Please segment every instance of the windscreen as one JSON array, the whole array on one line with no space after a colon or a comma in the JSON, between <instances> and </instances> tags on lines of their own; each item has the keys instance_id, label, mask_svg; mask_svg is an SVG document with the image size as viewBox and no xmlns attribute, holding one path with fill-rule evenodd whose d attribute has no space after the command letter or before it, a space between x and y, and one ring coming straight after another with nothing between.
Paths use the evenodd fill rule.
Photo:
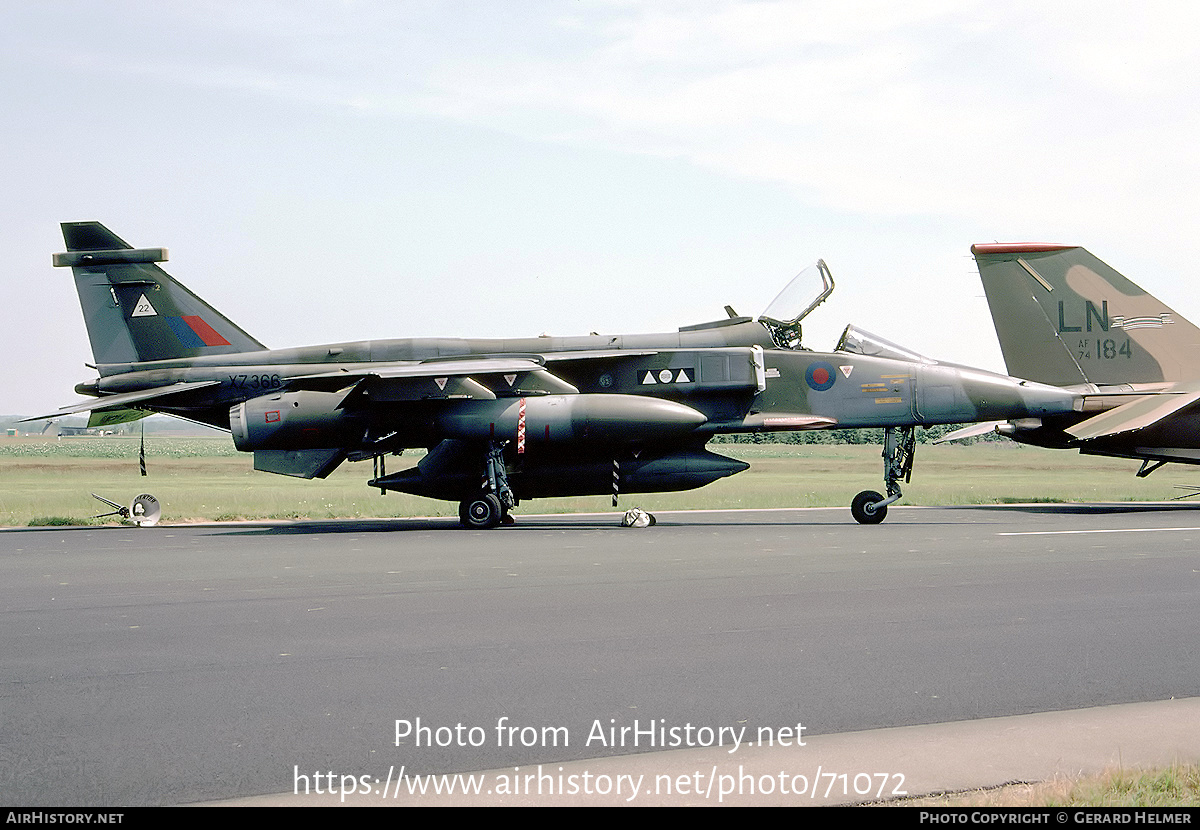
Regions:
<instances>
[{"instance_id":1,"label":"windscreen","mask_svg":"<svg viewBox=\"0 0 1200 830\"><path fill-rule=\"evenodd\" d=\"M888 358L917 363L936 364L936 361L864 330L848 325L844 331L835 350L853 354Z\"/></svg>"}]
</instances>

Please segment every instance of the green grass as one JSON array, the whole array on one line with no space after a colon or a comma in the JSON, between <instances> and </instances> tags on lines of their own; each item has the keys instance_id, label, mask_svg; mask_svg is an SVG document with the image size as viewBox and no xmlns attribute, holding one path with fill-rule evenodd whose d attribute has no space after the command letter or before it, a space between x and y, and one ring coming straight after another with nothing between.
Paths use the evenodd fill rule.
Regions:
<instances>
[{"instance_id":1,"label":"green grass","mask_svg":"<svg viewBox=\"0 0 1200 830\"><path fill-rule=\"evenodd\" d=\"M1090 806L1200 806L1200 769L1193 767L1173 767L1163 770L1139 774L1124 771L1111 773L1097 781L1080 782L1073 788L1071 805Z\"/></svg>"},{"instance_id":2,"label":"green grass","mask_svg":"<svg viewBox=\"0 0 1200 830\"><path fill-rule=\"evenodd\" d=\"M82 523L109 509L88 494L95 493L125 504L140 492L152 492L163 506L164 521L421 516L457 516L457 505L393 492L384 497L364 484L371 474L370 463L345 463L326 480L307 481L253 471L250 455L236 452L228 438L154 438L147 441L148 478L138 476L137 438L0 439L0 524L12 526L64 520ZM903 504L916 505L1167 500L1180 494L1172 485L1200 480L1184 466L1171 466L1146 479L1135 478L1136 461L1090 457L1011 444L981 444L970 446L918 446L912 482L904 486ZM781 445L723 444L711 449L752 463L749 471L690 492L624 496L620 504L653 510L770 507L847 506L858 490L883 490L881 449L871 445ZM612 510L608 496L525 501L518 512L599 512ZM412 466L421 453L388 459L389 472Z\"/></svg>"},{"instance_id":3,"label":"green grass","mask_svg":"<svg viewBox=\"0 0 1200 830\"><path fill-rule=\"evenodd\" d=\"M886 802L884 806L996 807L1200 807L1200 768L1184 765L1147 771L1114 770L1095 776L1038 783L1014 784L992 789Z\"/></svg>"},{"instance_id":4,"label":"green grass","mask_svg":"<svg viewBox=\"0 0 1200 830\"><path fill-rule=\"evenodd\" d=\"M76 526L82 522L78 519L66 516L44 516L31 518L27 526L35 527L42 526ZM90 520L97 523L100 521L98 518Z\"/></svg>"}]
</instances>

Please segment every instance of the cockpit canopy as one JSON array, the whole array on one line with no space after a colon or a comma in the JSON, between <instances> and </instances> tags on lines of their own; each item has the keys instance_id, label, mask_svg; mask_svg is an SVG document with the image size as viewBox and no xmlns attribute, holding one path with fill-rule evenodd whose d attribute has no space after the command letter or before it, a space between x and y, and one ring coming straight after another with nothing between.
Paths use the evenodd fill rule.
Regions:
<instances>
[{"instance_id":1,"label":"cockpit canopy","mask_svg":"<svg viewBox=\"0 0 1200 830\"><path fill-rule=\"evenodd\" d=\"M757 319L771 332L772 339L778 347L792 349L800 348L801 338L801 320L830 296L835 286L831 273L823 260L818 260L815 264L804 269L788 283Z\"/></svg>"}]
</instances>

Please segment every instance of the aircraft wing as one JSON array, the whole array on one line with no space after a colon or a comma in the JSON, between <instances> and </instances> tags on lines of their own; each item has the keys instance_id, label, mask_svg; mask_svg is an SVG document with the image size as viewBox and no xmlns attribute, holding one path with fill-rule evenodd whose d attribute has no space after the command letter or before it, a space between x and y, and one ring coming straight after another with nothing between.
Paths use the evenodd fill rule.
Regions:
<instances>
[{"instance_id":1,"label":"aircraft wing","mask_svg":"<svg viewBox=\"0 0 1200 830\"><path fill-rule=\"evenodd\" d=\"M316 379L337 378L342 380L370 376L385 378L425 378L536 371L544 369L544 364L532 358L470 358L446 360L434 360L417 363L393 364L380 364L367 370L339 370L300 376L292 380L298 381Z\"/></svg>"},{"instance_id":2,"label":"aircraft wing","mask_svg":"<svg viewBox=\"0 0 1200 830\"><path fill-rule=\"evenodd\" d=\"M1200 384L1180 384L1170 392L1147 396L1121 405L1067 428L1065 432L1080 440L1088 440L1141 429L1155 424L1200 399Z\"/></svg>"},{"instance_id":3,"label":"aircraft wing","mask_svg":"<svg viewBox=\"0 0 1200 830\"><path fill-rule=\"evenodd\" d=\"M544 395L577 395L580 390L562 375L573 378L592 361L600 364L633 362L642 386L685 381L687 392L763 388L765 373L761 357L753 348L732 347L718 350L660 349L593 349L541 354L477 355L412 362L357 364L290 378L284 384L292 391L345 392L340 408L360 405L367 401L391 403L443 399L482 399ZM695 370L709 357L719 364L710 380L700 381ZM670 382L661 378L668 365L675 365ZM746 361L732 369L724 361ZM661 363L647 362L645 358L662 357ZM786 425L781 428L814 428L806 426Z\"/></svg>"},{"instance_id":4,"label":"aircraft wing","mask_svg":"<svg viewBox=\"0 0 1200 830\"><path fill-rule=\"evenodd\" d=\"M540 356L548 362L555 361L565 361L638 357L658 354L659 350L654 349L648 350L616 349L598 349L594 350L584 350L557 352L548 353Z\"/></svg>"},{"instance_id":5,"label":"aircraft wing","mask_svg":"<svg viewBox=\"0 0 1200 830\"><path fill-rule=\"evenodd\" d=\"M98 410L129 409L130 405L152 401L159 403L159 399L208 387L219 385L220 381L210 380L206 381L181 382L153 389L103 396L62 408L53 413L22 419L22 422L26 422L60 417L65 415Z\"/></svg>"},{"instance_id":6,"label":"aircraft wing","mask_svg":"<svg viewBox=\"0 0 1200 830\"><path fill-rule=\"evenodd\" d=\"M428 361L416 363L379 364L364 368L335 370L296 377L287 381L290 388L335 391L349 387L346 400L353 394L365 394L373 400L394 402L442 397L483 399L526 394L574 395L579 393L578 388L547 370L540 356L476 357Z\"/></svg>"}]
</instances>

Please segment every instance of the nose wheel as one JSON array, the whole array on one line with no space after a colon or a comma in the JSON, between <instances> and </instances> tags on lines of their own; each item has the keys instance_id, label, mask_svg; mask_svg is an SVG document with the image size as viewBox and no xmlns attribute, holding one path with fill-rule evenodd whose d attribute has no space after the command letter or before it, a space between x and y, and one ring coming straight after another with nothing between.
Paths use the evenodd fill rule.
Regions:
<instances>
[{"instance_id":1,"label":"nose wheel","mask_svg":"<svg viewBox=\"0 0 1200 830\"><path fill-rule=\"evenodd\" d=\"M860 524L877 524L883 521L887 512L887 507L883 496L876 491L864 490L856 495L851 504L852 517Z\"/></svg>"},{"instance_id":2,"label":"nose wheel","mask_svg":"<svg viewBox=\"0 0 1200 830\"><path fill-rule=\"evenodd\" d=\"M897 428L893 427L886 428L883 448L884 476L887 493L886 498L876 491L866 490L856 495L851 504L852 515L859 524L879 524L886 516L888 506L903 497L899 483L902 479L906 484L910 481L915 449L915 426Z\"/></svg>"}]
</instances>

